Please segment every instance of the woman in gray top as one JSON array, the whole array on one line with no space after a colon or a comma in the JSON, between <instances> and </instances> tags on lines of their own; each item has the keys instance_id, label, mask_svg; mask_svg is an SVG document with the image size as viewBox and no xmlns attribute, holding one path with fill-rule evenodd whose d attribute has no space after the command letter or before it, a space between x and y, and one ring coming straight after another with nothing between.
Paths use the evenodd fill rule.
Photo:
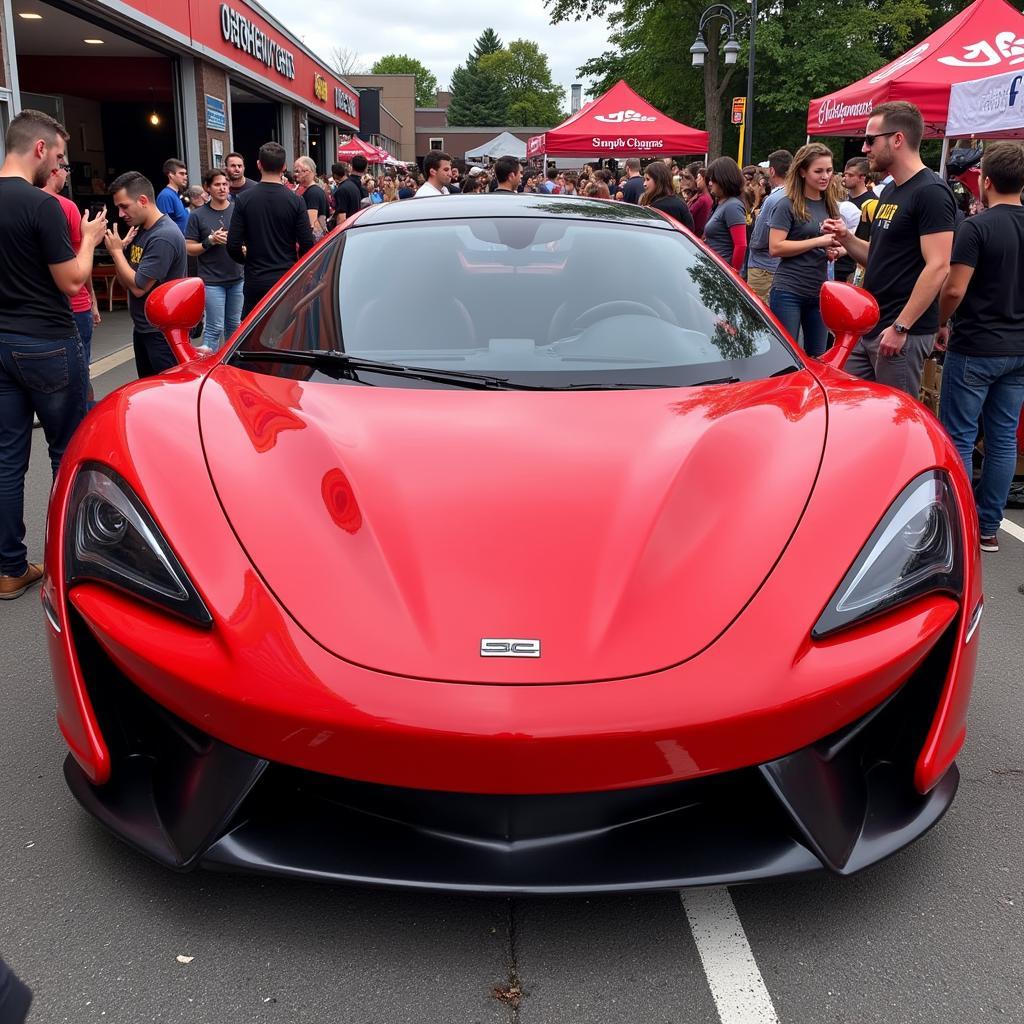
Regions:
<instances>
[{"instance_id":1,"label":"woman in gray top","mask_svg":"<svg viewBox=\"0 0 1024 1024\"><path fill-rule=\"evenodd\" d=\"M705 172L708 187L717 204L704 229L704 239L708 246L738 273L743 267L747 246L746 223L746 208L741 198L745 182L737 162L729 157L720 157L710 163Z\"/></svg>"},{"instance_id":2,"label":"woman in gray top","mask_svg":"<svg viewBox=\"0 0 1024 1024\"><path fill-rule=\"evenodd\" d=\"M838 202L831 187L833 179L833 154L824 144L813 143L804 146L795 155L786 178L785 193L771 208L769 226L769 255L782 258L773 280L769 300L770 308L794 340L798 340L802 329L804 350L816 358L824 353L828 334L820 313L820 288L826 280L830 250L838 246L835 237L821 228L825 219L839 217Z\"/></svg>"}]
</instances>

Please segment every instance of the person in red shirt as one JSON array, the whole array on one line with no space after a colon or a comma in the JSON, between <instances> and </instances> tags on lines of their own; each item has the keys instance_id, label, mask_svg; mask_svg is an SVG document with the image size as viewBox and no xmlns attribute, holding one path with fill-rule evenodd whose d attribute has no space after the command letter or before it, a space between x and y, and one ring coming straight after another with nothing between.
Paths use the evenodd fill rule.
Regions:
<instances>
[{"instance_id":1,"label":"person in red shirt","mask_svg":"<svg viewBox=\"0 0 1024 1024\"><path fill-rule=\"evenodd\" d=\"M69 299L73 316L83 344L86 376L87 410L95 403L88 370L91 358L91 343L94 327L102 322L92 282L90 277L80 290ZM72 201L63 194L71 166L61 161L51 173L42 189L55 196L68 222L72 250L77 254L81 246L81 213Z\"/></svg>"}]
</instances>

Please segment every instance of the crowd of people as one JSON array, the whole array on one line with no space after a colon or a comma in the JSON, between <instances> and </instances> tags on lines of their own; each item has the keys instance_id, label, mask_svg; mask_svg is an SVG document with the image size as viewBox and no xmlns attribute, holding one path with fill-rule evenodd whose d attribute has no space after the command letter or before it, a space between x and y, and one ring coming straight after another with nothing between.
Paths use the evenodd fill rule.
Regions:
<instances>
[{"instance_id":1,"label":"crowd of people","mask_svg":"<svg viewBox=\"0 0 1024 1024\"><path fill-rule=\"evenodd\" d=\"M205 282L206 306L199 347L215 352L276 283L319 238L365 206L431 196L532 193L614 200L658 209L690 230L740 276L811 356L821 356L830 341L818 307L821 287L830 278L862 284L880 303L879 327L857 343L846 370L918 396L925 358L946 348L940 415L970 473L979 423L984 425L985 455L977 495L983 550L998 550L997 534L1017 458L1016 433L1024 397L1024 210L1024 145L1000 142L987 148L981 165L981 205L958 204L948 184L919 158L924 122L912 103L884 103L871 113L861 152L837 174L831 149L818 143L773 152L760 164L743 167L727 156L705 164L626 158L620 172L597 164L577 170L535 169L504 156L485 169L431 150L418 170L389 166L375 178L361 155L332 165L330 178L320 178L314 161L300 156L289 170L284 147L271 141L259 148L255 178L247 177L245 156L234 152L191 187L183 161L167 159L160 191L139 171L123 173L108 186L118 219L109 227L104 214L81 214L65 195L68 132L41 111L24 110L9 125L0 182L0 377L0 600L18 596L42 577L42 566L27 563L22 514L33 414L43 426L54 474L69 439L89 408L89 340L100 316L91 282L95 250L104 247L128 296L138 377L159 373L176 363L167 341L146 318L145 301L154 286L194 274Z\"/></svg>"}]
</instances>

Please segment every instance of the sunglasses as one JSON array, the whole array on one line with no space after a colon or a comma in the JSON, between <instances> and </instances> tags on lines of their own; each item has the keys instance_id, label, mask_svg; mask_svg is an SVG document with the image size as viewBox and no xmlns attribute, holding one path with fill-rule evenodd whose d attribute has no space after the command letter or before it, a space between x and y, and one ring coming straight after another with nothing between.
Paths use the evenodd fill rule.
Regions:
<instances>
[{"instance_id":1,"label":"sunglasses","mask_svg":"<svg viewBox=\"0 0 1024 1024\"><path fill-rule=\"evenodd\" d=\"M871 148L877 138L890 136L900 133L897 131L888 131L890 132L885 132L873 134L866 134L864 137L864 144Z\"/></svg>"}]
</instances>

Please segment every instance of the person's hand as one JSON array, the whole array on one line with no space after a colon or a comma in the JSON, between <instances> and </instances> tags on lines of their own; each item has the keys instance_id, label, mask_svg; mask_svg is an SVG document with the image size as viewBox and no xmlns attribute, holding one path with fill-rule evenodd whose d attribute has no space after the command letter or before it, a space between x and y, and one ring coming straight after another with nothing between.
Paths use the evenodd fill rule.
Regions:
<instances>
[{"instance_id":1,"label":"person's hand","mask_svg":"<svg viewBox=\"0 0 1024 1024\"><path fill-rule=\"evenodd\" d=\"M91 311L93 325L96 326L100 325L102 321L101 315L96 301L94 296Z\"/></svg>"},{"instance_id":2,"label":"person's hand","mask_svg":"<svg viewBox=\"0 0 1024 1024\"><path fill-rule=\"evenodd\" d=\"M826 255L829 262L834 262L845 254L845 250L840 246L834 246L826 249Z\"/></svg>"},{"instance_id":3,"label":"person's hand","mask_svg":"<svg viewBox=\"0 0 1024 1024\"><path fill-rule=\"evenodd\" d=\"M225 245L228 237L228 233L226 229L222 228L218 228L210 236L212 245Z\"/></svg>"},{"instance_id":4,"label":"person's hand","mask_svg":"<svg viewBox=\"0 0 1024 1024\"><path fill-rule=\"evenodd\" d=\"M823 221L821 226L823 231L834 236L837 242L840 243L846 238L849 233L846 223L842 218L828 218Z\"/></svg>"},{"instance_id":5,"label":"person's hand","mask_svg":"<svg viewBox=\"0 0 1024 1024\"><path fill-rule=\"evenodd\" d=\"M950 327L948 325L939 327L936 333L934 347L935 351L943 352L947 350L951 332Z\"/></svg>"},{"instance_id":6,"label":"person's hand","mask_svg":"<svg viewBox=\"0 0 1024 1024\"><path fill-rule=\"evenodd\" d=\"M906 341L907 335L896 332L892 325L883 331L879 338L879 355L888 358L894 357L900 353Z\"/></svg>"},{"instance_id":7,"label":"person's hand","mask_svg":"<svg viewBox=\"0 0 1024 1024\"><path fill-rule=\"evenodd\" d=\"M137 228L133 227L129 228L123 238L119 232L119 228L116 223L112 228L106 230L104 238L105 245L109 253L121 251L134 239L137 233Z\"/></svg>"},{"instance_id":8,"label":"person's hand","mask_svg":"<svg viewBox=\"0 0 1024 1024\"><path fill-rule=\"evenodd\" d=\"M81 232L83 240L88 240L94 247L103 240L107 225L105 213L99 211L93 216L87 211L82 214L81 225Z\"/></svg>"},{"instance_id":9,"label":"person's hand","mask_svg":"<svg viewBox=\"0 0 1024 1024\"><path fill-rule=\"evenodd\" d=\"M827 233L820 236L816 239L816 246L820 248L830 249L838 247L839 243L837 237L832 233Z\"/></svg>"}]
</instances>

